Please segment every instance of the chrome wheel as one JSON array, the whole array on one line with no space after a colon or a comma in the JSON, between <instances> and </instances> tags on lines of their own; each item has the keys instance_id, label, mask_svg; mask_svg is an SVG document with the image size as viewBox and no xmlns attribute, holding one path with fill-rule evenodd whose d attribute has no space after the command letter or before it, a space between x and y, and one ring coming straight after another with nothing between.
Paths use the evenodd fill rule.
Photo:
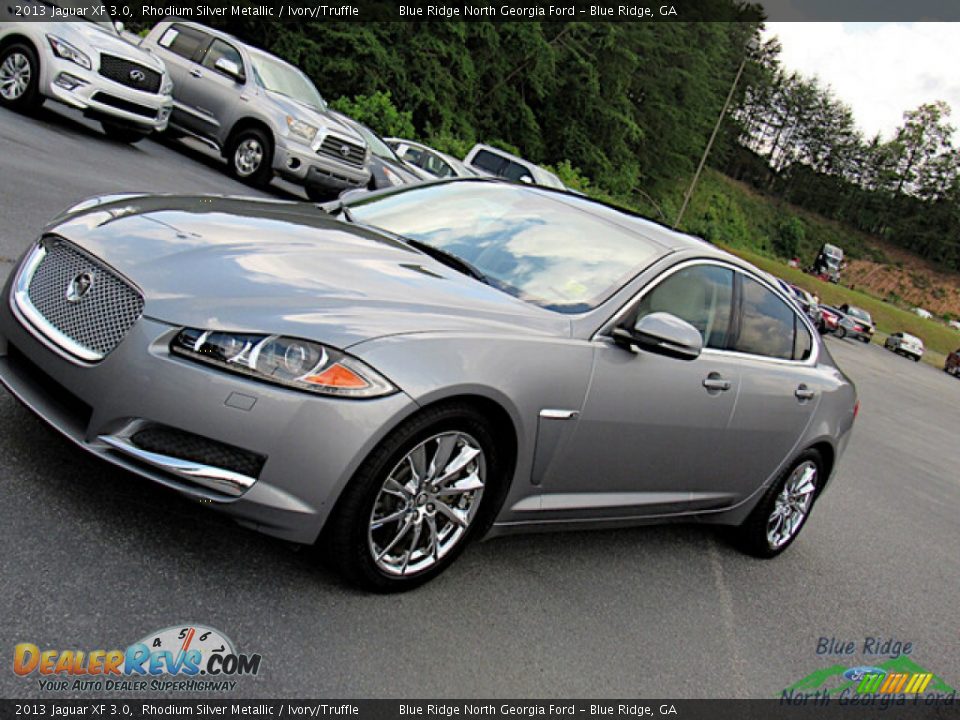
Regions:
<instances>
[{"instance_id":1,"label":"chrome wheel","mask_svg":"<svg viewBox=\"0 0 960 720\"><path fill-rule=\"evenodd\" d=\"M368 533L368 547L376 565L381 571L394 576L412 575L431 568L460 543L477 514L486 481L486 460L480 444L468 433L449 431L434 436L420 443L404 456L389 473L376 498L370 517Z\"/></svg>"},{"instance_id":2,"label":"chrome wheel","mask_svg":"<svg viewBox=\"0 0 960 720\"><path fill-rule=\"evenodd\" d=\"M32 76L32 68L29 60L24 54L14 51L0 65L0 96L7 100L12 101L20 99L28 89Z\"/></svg>"},{"instance_id":3,"label":"chrome wheel","mask_svg":"<svg viewBox=\"0 0 960 720\"><path fill-rule=\"evenodd\" d=\"M808 514L813 501L816 488L817 468L815 463L809 460L797 466L789 476L775 502L774 509L768 519L766 537L770 548L775 550L781 548L795 536Z\"/></svg>"},{"instance_id":4,"label":"chrome wheel","mask_svg":"<svg viewBox=\"0 0 960 720\"><path fill-rule=\"evenodd\" d=\"M234 164L237 174L242 177L248 177L253 175L259 170L264 158L264 148L260 141L256 138L250 137L239 143L234 154Z\"/></svg>"}]
</instances>

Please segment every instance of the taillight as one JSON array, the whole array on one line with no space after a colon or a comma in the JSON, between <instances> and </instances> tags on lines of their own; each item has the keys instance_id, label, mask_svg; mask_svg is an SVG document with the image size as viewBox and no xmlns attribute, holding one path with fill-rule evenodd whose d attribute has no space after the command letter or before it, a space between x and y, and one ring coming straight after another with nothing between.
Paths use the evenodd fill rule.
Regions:
<instances>
[{"instance_id":1,"label":"taillight","mask_svg":"<svg viewBox=\"0 0 960 720\"><path fill-rule=\"evenodd\" d=\"M859 398L855 403L853 410L853 415L854 419L856 419L858 415L860 407L860 403Z\"/></svg>"}]
</instances>

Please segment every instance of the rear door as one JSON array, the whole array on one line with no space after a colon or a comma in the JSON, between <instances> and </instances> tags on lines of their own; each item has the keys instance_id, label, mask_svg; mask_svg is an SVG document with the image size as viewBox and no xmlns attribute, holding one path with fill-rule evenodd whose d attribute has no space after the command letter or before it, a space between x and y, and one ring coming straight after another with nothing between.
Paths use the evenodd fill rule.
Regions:
<instances>
[{"instance_id":1,"label":"rear door","mask_svg":"<svg viewBox=\"0 0 960 720\"><path fill-rule=\"evenodd\" d=\"M816 365L816 341L801 314L769 285L753 275L737 271L735 326L727 355L738 358L741 369L739 395L730 425L729 442L737 460L738 472L726 478L731 483L726 489L732 496L746 497L758 488L789 458L795 453L820 401L825 386L822 376Z\"/></svg>"},{"instance_id":2,"label":"rear door","mask_svg":"<svg viewBox=\"0 0 960 720\"><path fill-rule=\"evenodd\" d=\"M171 118L174 125L202 135L209 135L210 123L202 109L204 102L203 70L200 61L214 37L200 30L176 22L162 32L156 43L156 52L164 62L174 83L174 110Z\"/></svg>"}]
</instances>

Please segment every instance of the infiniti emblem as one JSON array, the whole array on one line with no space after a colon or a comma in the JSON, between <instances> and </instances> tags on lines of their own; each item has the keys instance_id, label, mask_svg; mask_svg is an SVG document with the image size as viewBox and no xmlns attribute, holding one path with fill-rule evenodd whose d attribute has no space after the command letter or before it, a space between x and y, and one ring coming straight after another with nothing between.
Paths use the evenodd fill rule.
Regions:
<instances>
[{"instance_id":1,"label":"infiniti emblem","mask_svg":"<svg viewBox=\"0 0 960 720\"><path fill-rule=\"evenodd\" d=\"M146 77L145 73L138 69L134 69L129 72L130 79L137 83L141 83L145 81Z\"/></svg>"},{"instance_id":2,"label":"infiniti emblem","mask_svg":"<svg viewBox=\"0 0 960 720\"><path fill-rule=\"evenodd\" d=\"M344 158L348 157L351 151L351 148L347 145L341 145L340 152L340 153Z\"/></svg>"},{"instance_id":3,"label":"infiniti emblem","mask_svg":"<svg viewBox=\"0 0 960 720\"><path fill-rule=\"evenodd\" d=\"M65 297L68 302L73 303L77 303L88 294L94 283L94 275L90 272L82 272L71 280L66 289Z\"/></svg>"}]
</instances>

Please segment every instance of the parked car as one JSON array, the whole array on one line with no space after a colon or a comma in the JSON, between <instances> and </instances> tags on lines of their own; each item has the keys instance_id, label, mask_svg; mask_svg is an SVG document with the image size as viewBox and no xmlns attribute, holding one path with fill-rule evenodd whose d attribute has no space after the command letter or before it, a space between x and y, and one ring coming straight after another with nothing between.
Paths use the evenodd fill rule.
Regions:
<instances>
[{"instance_id":1,"label":"parked car","mask_svg":"<svg viewBox=\"0 0 960 720\"><path fill-rule=\"evenodd\" d=\"M835 283L839 283L841 271L843 266L844 253L842 249L829 243L824 243L817 255L811 268L811 272L816 275L827 281Z\"/></svg>"},{"instance_id":2,"label":"parked car","mask_svg":"<svg viewBox=\"0 0 960 720\"><path fill-rule=\"evenodd\" d=\"M918 316L924 319L932 319L933 316L932 313L925 309L921 308L914 308L913 312Z\"/></svg>"},{"instance_id":3,"label":"parked car","mask_svg":"<svg viewBox=\"0 0 960 720\"><path fill-rule=\"evenodd\" d=\"M16 110L31 111L50 99L81 111L87 116L98 120L109 137L120 142L135 143L154 131L166 129L173 102L171 95L173 84L160 59L124 40L103 6L99 6L102 20L59 22L0 22L0 105ZM18 5L47 13L52 8L51 3L29 0ZM4 3L0 8L0 20L10 20L13 10ZM98 3L85 3L92 11Z\"/></svg>"},{"instance_id":4,"label":"parked car","mask_svg":"<svg viewBox=\"0 0 960 720\"><path fill-rule=\"evenodd\" d=\"M537 185L558 189L566 189L561 180L553 173L529 161L494 147L482 144L476 144L468 153L464 159L464 163L478 174L506 179L511 181Z\"/></svg>"},{"instance_id":5,"label":"parked car","mask_svg":"<svg viewBox=\"0 0 960 720\"><path fill-rule=\"evenodd\" d=\"M960 376L960 349L957 349L949 354L945 360L944 371L959 378Z\"/></svg>"},{"instance_id":6,"label":"parked car","mask_svg":"<svg viewBox=\"0 0 960 720\"><path fill-rule=\"evenodd\" d=\"M821 315L820 321L818 325L818 329L821 334L832 333L837 334L840 327L839 322L841 316L839 312L830 307L821 304L819 307Z\"/></svg>"},{"instance_id":7,"label":"parked car","mask_svg":"<svg viewBox=\"0 0 960 720\"><path fill-rule=\"evenodd\" d=\"M89 453L232 515L245 525L293 542L317 542L352 581L378 591L404 590L436 576L475 536L545 529L604 527L661 520L688 520L734 525L742 548L762 558L779 554L796 539L848 443L858 406L856 393L806 318L750 264L692 237L586 198L494 180L472 179L409 185L323 206L238 198L122 195L85 201L54 221L10 274L0 309L0 380L23 404Z\"/></svg>"},{"instance_id":8,"label":"parked car","mask_svg":"<svg viewBox=\"0 0 960 720\"><path fill-rule=\"evenodd\" d=\"M921 359L924 353L924 345L921 339L908 333L901 332L897 332L890 335L886 340L884 346L888 349L917 361Z\"/></svg>"},{"instance_id":9,"label":"parked car","mask_svg":"<svg viewBox=\"0 0 960 720\"><path fill-rule=\"evenodd\" d=\"M843 330L842 334L838 333L841 337L848 336L861 341L865 343L869 343L875 333L875 326L871 316L868 312L858 307L847 304L843 304L838 308L848 322L844 322L844 318L842 316L839 330Z\"/></svg>"},{"instance_id":10,"label":"parked car","mask_svg":"<svg viewBox=\"0 0 960 720\"><path fill-rule=\"evenodd\" d=\"M428 173L435 178L471 177L477 174L458 159L418 142L397 138L386 138L385 142L393 149L400 158Z\"/></svg>"},{"instance_id":11,"label":"parked car","mask_svg":"<svg viewBox=\"0 0 960 720\"><path fill-rule=\"evenodd\" d=\"M327 199L345 189L366 186L370 176L367 166L368 150L362 138L352 129L337 120L310 79L298 69L276 57L221 32L193 22L162 22L154 26L141 45L163 58L174 80L174 107L170 122L171 134L193 135L213 144L223 154L234 177L255 186L267 186L275 174L303 186L311 199Z\"/></svg>"},{"instance_id":12,"label":"parked car","mask_svg":"<svg viewBox=\"0 0 960 720\"><path fill-rule=\"evenodd\" d=\"M948 326L956 330L960 330L960 321L955 320L951 320L949 321L948 322Z\"/></svg>"},{"instance_id":13,"label":"parked car","mask_svg":"<svg viewBox=\"0 0 960 720\"><path fill-rule=\"evenodd\" d=\"M371 176L367 186L371 190L387 188L416 183L434 179L431 175L401 159L385 141L368 127L336 111L335 116L339 121L355 130L364 140L370 151L368 162L368 167Z\"/></svg>"}]
</instances>

